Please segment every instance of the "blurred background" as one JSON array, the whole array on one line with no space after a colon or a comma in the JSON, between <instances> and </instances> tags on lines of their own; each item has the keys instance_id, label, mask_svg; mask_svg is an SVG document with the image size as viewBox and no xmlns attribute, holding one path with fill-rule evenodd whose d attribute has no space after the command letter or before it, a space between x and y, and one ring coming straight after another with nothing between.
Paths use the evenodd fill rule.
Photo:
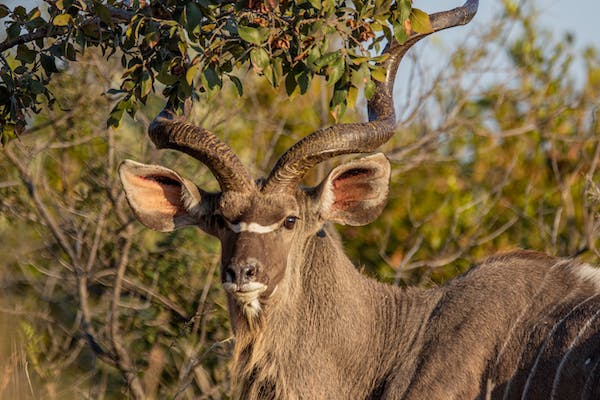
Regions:
<instances>
[{"instance_id":1,"label":"blurred background","mask_svg":"<svg viewBox=\"0 0 600 400\"><path fill-rule=\"evenodd\" d=\"M27 131L1 149L0 165L0 399L123 399L131 396L124 376L105 349L121 343L149 398L218 399L227 397L230 332L224 295L219 286L219 246L216 240L193 227L168 234L152 232L137 223L125 202L115 169L124 158L170 166L209 191L218 187L204 166L180 154L155 150L145 136L146 126L163 104L157 96L133 120L126 117L118 130L104 128L115 99L103 94L121 82L118 57L108 58L90 48L84 58L54 79L52 86L59 103L29 120ZM574 2L555 0L514 2L494 0L481 3L479 14L468 26L438 33L413 48L396 79L396 105L400 118L396 137L382 149L392 161L393 172L389 204L380 219L366 227L338 227L350 257L365 274L399 286L438 286L491 253L527 248L598 263L600 194L598 105L600 101L600 60L597 22L592 18L600 14L600 3L590 0ZM239 154L254 176L262 176L289 146L315 129L334 122L328 110L327 86L316 81L307 95L291 99L250 74L245 78L245 96L239 99L233 87L226 87L221 95L194 107L192 121L213 130ZM455 1L414 2L428 12L456 6ZM317 167L305 183L316 184L336 162ZM347 110L343 121L364 120L364 100L356 110Z\"/></svg>"}]
</instances>

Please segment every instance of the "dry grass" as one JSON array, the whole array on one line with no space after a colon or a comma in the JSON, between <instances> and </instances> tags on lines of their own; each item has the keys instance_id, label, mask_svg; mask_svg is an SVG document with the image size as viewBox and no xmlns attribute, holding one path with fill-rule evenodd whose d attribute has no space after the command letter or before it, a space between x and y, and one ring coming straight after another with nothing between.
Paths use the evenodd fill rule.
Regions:
<instances>
[{"instance_id":1,"label":"dry grass","mask_svg":"<svg viewBox=\"0 0 600 400\"><path fill-rule=\"evenodd\" d=\"M0 312L0 400L11 400L18 399L23 400L36 398L35 393L34 386L31 380L30 371L28 364L25 346L18 334L17 330L18 322L14 316L9 316Z\"/></svg>"}]
</instances>

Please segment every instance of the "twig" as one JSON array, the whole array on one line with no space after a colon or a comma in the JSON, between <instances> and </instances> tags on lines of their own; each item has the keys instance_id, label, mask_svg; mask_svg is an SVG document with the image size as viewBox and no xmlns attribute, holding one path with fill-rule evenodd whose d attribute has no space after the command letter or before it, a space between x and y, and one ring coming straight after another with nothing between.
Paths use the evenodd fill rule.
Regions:
<instances>
[{"instance_id":1,"label":"twig","mask_svg":"<svg viewBox=\"0 0 600 400\"><path fill-rule=\"evenodd\" d=\"M26 360L24 364L24 369L27 380L28 386L30 390L32 397L32 398L36 398L35 394L31 380L28 367L29 364L27 360Z\"/></svg>"},{"instance_id":2,"label":"twig","mask_svg":"<svg viewBox=\"0 0 600 400\"><path fill-rule=\"evenodd\" d=\"M121 257L117 270L117 275L114 286L109 324L110 328L112 345L117 356L116 359L117 366L126 379L135 399L141 400L146 398L142 384L134 368L128 353L123 342L120 330L119 321L119 306L122 289L123 280L129 257L132 241L131 229L129 229L124 239L125 241L123 245Z\"/></svg>"},{"instance_id":3,"label":"twig","mask_svg":"<svg viewBox=\"0 0 600 400\"><path fill-rule=\"evenodd\" d=\"M220 346L231 342L236 339L232 336L224 340L213 343L208 349L201 354L197 356L189 358L180 371L179 378L179 385L174 397L175 400L184 392L191 383L192 379L191 374L194 370L207 355L215 349Z\"/></svg>"},{"instance_id":4,"label":"twig","mask_svg":"<svg viewBox=\"0 0 600 400\"><path fill-rule=\"evenodd\" d=\"M122 280L123 287L128 290L131 290L145 296L149 296L155 299L159 303L166 307L177 314L183 319L187 320L189 317L186 311L178 305L166 297L131 278L127 277L123 277ZM116 271L111 270L107 270L96 274L93 277L94 281L106 286L111 286L111 284L102 279L102 278L116 274Z\"/></svg>"}]
</instances>

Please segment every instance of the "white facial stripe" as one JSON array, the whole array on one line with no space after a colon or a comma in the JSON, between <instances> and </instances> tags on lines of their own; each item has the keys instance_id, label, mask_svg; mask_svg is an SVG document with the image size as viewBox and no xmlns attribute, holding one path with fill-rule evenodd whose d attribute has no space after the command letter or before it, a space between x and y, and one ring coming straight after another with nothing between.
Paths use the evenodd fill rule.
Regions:
<instances>
[{"instance_id":1,"label":"white facial stripe","mask_svg":"<svg viewBox=\"0 0 600 400\"><path fill-rule=\"evenodd\" d=\"M244 222L236 223L238 224L233 224L227 221L227 225L232 231L237 233L244 232L250 232L254 233L263 234L272 232L276 230L280 227L280 223L276 223L268 226L266 226L253 222L248 223Z\"/></svg>"}]
</instances>

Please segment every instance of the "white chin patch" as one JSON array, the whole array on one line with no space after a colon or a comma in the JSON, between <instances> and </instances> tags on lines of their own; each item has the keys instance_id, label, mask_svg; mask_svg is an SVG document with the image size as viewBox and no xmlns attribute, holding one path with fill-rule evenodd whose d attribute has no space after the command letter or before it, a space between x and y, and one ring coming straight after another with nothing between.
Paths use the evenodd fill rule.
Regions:
<instances>
[{"instance_id":1,"label":"white chin patch","mask_svg":"<svg viewBox=\"0 0 600 400\"><path fill-rule=\"evenodd\" d=\"M223 283L223 287L225 291L232 295L234 299L238 302L247 318L254 318L258 317L262 309L259 299L260 294L264 292L267 288L267 285L257 282L251 282L239 287L234 283Z\"/></svg>"},{"instance_id":2,"label":"white chin patch","mask_svg":"<svg viewBox=\"0 0 600 400\"><path fill-rule=\"evenodd\" d=\"M257 318L262 310L261 307L259 300L257 298L247 303L243 303L242 305L243 311L247 318L252 319L253 319Z\"/></svg>"}]
</instances>

